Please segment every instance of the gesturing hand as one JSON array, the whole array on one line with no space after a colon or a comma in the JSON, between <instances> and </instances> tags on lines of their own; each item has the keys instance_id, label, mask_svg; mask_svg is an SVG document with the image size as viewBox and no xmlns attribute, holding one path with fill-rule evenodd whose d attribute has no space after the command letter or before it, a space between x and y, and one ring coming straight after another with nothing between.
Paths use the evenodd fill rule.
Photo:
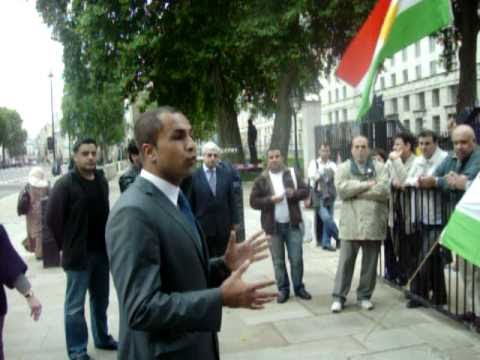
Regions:
<instances>
[{"instance_id":1,"label":"gesturing hand","mask_svg":"<svg viewBox=\"0 0 480 360\"><path fill-rule=\"evenodd\" d=\"M263 252L268 248L268 241L271 237L265 235L263 231L257 232L247 240L241 243L236 243L236 236L234 231L231 231L229 240L224 257L225 263L230 270L231 271L235 271L247 260L251 263L267 258L268 254Z\"/></svg>"},{"instance_id":2,"label":"gesturing hand","mask_svg":"<svg viewBox=\"0 0 480 360\"><path fill-rule=\"evenodd\" d=\"M242 281L242 276L248 268L251 262L247 260L224 281L220 288L223 300L223 305L228 307L235 308L263 309L264 305L277 297L277 292L258 291L274 284L275 282L271 280L263 281L249 284Z\"/></svg>"},{"instance_id":3,"label":"gesturing hand","mask_svg":"<svg viewBox=\"0 0 480 360\"><path fill-rule=\"evenodd\" d=\"M39 320L41 314L42 306L40 302L35 296L36 295L33 295L27 299L27 302L30 309L31 315L34 321L38 321L38 318Z\"/></svg>"}]
</instances>

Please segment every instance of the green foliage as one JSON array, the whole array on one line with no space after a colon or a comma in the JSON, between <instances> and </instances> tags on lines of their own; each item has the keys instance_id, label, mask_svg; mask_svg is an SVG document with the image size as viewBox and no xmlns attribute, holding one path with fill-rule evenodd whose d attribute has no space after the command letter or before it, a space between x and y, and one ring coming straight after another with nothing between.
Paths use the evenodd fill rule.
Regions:
<instances>
[{"instance_id":1,"label":"green foliage","mask_svg":"<svg viewBox=\"0 0 480 360\"><path fill-rule=\"evenodd\" d=\"M53 26L55 37L65 46L63 55L65 67L64 73L65 85L62 106L63 117L61 121L62 132L67 134L74 140L81 137L94 137L100 145L107 146L121 142L124 137L124 96L121 90L121 80L112 73L102 78L102 73L97 69L92 68L92 58L96 53L86 51L87 44L82 34L83 25L89 18L84 11L86 1L38 0L37 7L47 23Z\"/></svg>"},{"instance_id":2,"label":"green foliage","mask_svg":"<svg viewBox=\"0 0 480 360\"><path fill-rule=\"evenodd\" d=\"M459 72L460 74L457 104L457 112L461 112L466 106L473 106L477 100L477 87L475 81L471 80L477 78L477 67L476 63L477 43L477 36L480 29L480 0L451 0L454 18L454 22L452 27L445 29L435 35L443 46L442 61L448 71L457 70L452 68L458 53L459 59Z\"/></svg>"},{"instance_id":3,"label":"green foliage","mask_svg":"<svg viewBox=\"0 0 480 360\"><path fill-rule=\"evenodd\" d=\"M19 114L15 111L4 107L0 107L0 145L3 150L8 150L10 156L13 157L26 154L26 149L27 131L22 128L22 120ZM2 160L5 161L4 155Z\"/></svg>"},{"instance_id":4,"label":"green foliage","mask_svg":"<svg viewBox=\"0 0 480 360\"><path fill-rule=\"evenodd\" d=\"M76 139L84 137L91 137L96 139L99 144L108 146L121 142L124 136L124 113L123 98L118 90L113 86L105 86L102 92L92 92L81 95L73 91L65 93L63 98L62 105L63 116L61 125L63 133L68 133L71 138Z\"/></svg>"},{"instance_id":5,"label":"green foliage","mask_svg":"<svg viewBox=\"0 0 480 360\"><path fill-rule=\"evenodd\" d=\"M294 95L299 103L305 93L319 91L318 75L330 71L333 63L369 12L376 0L245 0L179 1L111 0L107 1L89 0L37 0L37 7L47 24L54 27L56 37L64 44L65 76L69 97L83 97L93 92L102 93L106 84L117 84L121 94L133 102L141 94L148 94L147 101L143 100L143 108L153 103L173 105L182 110L191 120L197 135L207 136L216 130L226 142L239 141L238 127L232 128L232 119L236 124L236 115L242 107L269 114L280 113L279 108ZM283 127L288 142L290 121ZM66 123L73 124L76 118L72 117ZM278 122L285 121L279 115Z\"/></svg>"}]
</instances>

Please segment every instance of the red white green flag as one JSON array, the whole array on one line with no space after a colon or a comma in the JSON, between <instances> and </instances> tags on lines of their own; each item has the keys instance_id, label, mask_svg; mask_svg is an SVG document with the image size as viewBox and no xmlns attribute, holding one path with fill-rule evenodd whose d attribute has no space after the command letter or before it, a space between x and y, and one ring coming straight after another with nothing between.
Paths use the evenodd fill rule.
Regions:
<instances>
[{"instance_id":1,"label":"red white green flag","mask_svg":"<svg viewBox=\"0 0 480 360\"><path fill-rule=\"evenodd\" d=\"M370 107L373 97L372 90L378 70L385 58L392 57L395 53L426 36L452 23L453 16L452 14L450 0L379 0L356 36L349 45L342 58L336 73L338 77L363 92L360 108L357 116L358 120L363 117Z\"/></svg>"}]
</instances>

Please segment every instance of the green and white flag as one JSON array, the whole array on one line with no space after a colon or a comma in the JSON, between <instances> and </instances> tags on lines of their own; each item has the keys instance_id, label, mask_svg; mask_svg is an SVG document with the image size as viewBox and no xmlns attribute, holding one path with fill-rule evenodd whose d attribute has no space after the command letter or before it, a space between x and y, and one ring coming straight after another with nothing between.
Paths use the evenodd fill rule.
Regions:
<instances>
[{"instance_id":1,"label":"green and white flag","mask_svg":"<svg viewBox=\"0 0 480 360\"><path fill-rule=\"evenodd\" d=\"M475 265L480 266L480 176L477 176L468 190L457 205L442 235L441 244Z\"/></svg>"}]
</instances>

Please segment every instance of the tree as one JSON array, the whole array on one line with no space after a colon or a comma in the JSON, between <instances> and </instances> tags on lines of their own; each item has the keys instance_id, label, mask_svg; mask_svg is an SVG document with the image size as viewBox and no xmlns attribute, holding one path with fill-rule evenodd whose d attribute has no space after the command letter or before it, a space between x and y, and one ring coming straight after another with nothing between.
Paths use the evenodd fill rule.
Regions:
<instances>
[{"instance_id":1,"label":"tree","mask_svg":"<svg viewBox=\"0 0 480 360\"><path fill-rule=\"evenodd\" d=\"M255 54L252 65L248 67L253 71L247 76L246 87L247 101L251 101L264 113L276 115L270 148L279 148L284 157L288 156L288 146L290 142L292 111L292 104L300 105L306 93L318 93L319 89L318 77L330 73L333 65L370 11L376 0L363 0L345 1L339 0L317 1L295 0L283 2L265 0L248 2L249 7L240 26L242 39L246 44L246 53Z\"/></svg>"},{"instance_id":2,"label":"tree","mask_svg":"<svg viewBox=\"0 0 480 360\"><path fill-rule=\"evenodd\" d=\"M272 146L277 147L286 155L290 138L292 93L298 94L297 101L301 101L305 92L318 90L317 78L320 71L326 71L345 44L352 29L359 25L373 0L361 1L330 0L326 1L302 0L197 1L193 2L155 1L148 3L139 0L125 1L37 0L37 7L48 24L53 25L60 41L78 43L72 65L80 60L95 84L100 85L110 81L119 82L123 95L133 100L140 93L147 91L151 102L176 105L191 119L195 130L209 134L214 128L218 133L221 146L242 149L236 115L241 107L250 104L265 113L276 114ZM243 162L244 156L241 150L235 160ZM66 80L71 66L65 60Z\"/></svg>"},{"instance_id":3,"label":"tree","mask_svg":"<svg viewBox=\"0 0 480 360\"><path fill-rule=\"evenodd\" d=\"M26 149L27 131L22 128L22 120L19 114L15 111L4 107L0 107L0 145L2 148L2 163L5 164L6 158L6 150L12 158L14 157L26 154Z\"/></svg>"},{"instance_id":4,"label":"tree","mask_svg":"<svg viewBox=\"0 0 480 360\"><path fill-rule=\"evenodd\" d=\"M452 6L454 17L454 25L452 29L447 29L441 32L440 38L444 46L443 56L445 61L447 70L452 70L453 60L458 50L459 60L459 84L457 102L457 113L461 112L467 107L471 107L475 105L477 98L477 67L476 63L477 43L477 36L480 29L480 19L479 14L480 0L452 0Z\"/></svg>"},{"instance_id":5,"label":"tree","mask_svg":"<svg viewBox=\"0 0 480 360\"><path fill-rule=\"evenodd\" d=\"M92 91L83 95L75 95L75 92L66 92L63 97L62 104L63 119L61 120L62 132L68 134L71 138L76 139L88 137L94 138L97 142L102 150L102 160L106 159L107 150L108 146L120 143L124 137L124 113L123 98L118 90L113 86L104 88L102 92Z\"/></svg>"},{"instance_id":6,"label":"tree","mask_svg":"<svg viewBox=\"0 0 480 360\"><path fill-rule=\"evenodd\" d=\"M121 82L115 74L102 80L99 74L92 71L91 66L90 53L85 52L85 42L82 38L80 30L82 19L71 14L82 13L83 7L82 1L37 1L37 8L42 14L47 22L54 27L54 33L56 37L64 46L63 60L65 65L64 76L65 81L64 94L62 101L62 108L63 116L61 122L62 132L68 134L71 139L90 137L95 139L102 150L102 161L106 158L108 146L120 143L124 137L124 96L121 90Z\"/></svg>"}]
</instances>

